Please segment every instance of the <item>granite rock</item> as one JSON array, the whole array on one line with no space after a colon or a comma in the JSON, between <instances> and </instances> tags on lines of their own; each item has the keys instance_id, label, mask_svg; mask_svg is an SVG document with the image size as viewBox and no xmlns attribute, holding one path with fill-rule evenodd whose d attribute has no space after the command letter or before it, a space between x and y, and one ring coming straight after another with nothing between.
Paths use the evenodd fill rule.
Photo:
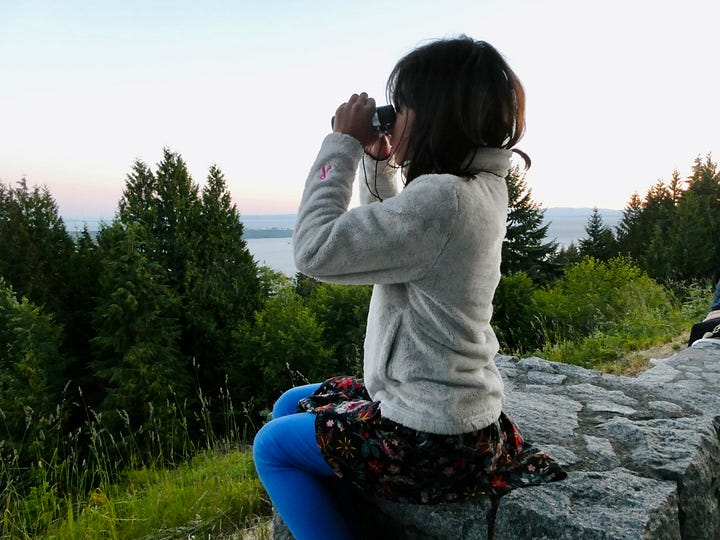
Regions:
<instances>
[{"instance_id":1,"label":"granite rock","mask_svg":"<svg viewBox=\"0 0 720 540\"><path fill-rule=\"evenodd\" d=\"M498 501L496 514L490 511L492 504L486 498L449 505L429 506L398 505L382 501L358 502L359 521L367 525L366 538L474 540L488 538L488 531L494 531L494 539L714 539L720 538L720 350L691 348L680 351L668 359L655 359L651 368L636 377L613 376L576 366L549 362L537 357L525 358L498 355L496 361L506 383L507 396L504 410L514 419L526 439L550 455L569 472L564 481L515 490ZM278 522L274 538L284 540L288 531Z\"/></svg>"}]
</instances>

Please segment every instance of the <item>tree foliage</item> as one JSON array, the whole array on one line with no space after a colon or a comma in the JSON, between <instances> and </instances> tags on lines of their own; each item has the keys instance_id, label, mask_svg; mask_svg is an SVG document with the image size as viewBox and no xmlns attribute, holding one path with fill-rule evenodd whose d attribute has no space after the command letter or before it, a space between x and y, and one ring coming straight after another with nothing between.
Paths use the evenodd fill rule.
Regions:
<instances>
[{"instance_id":1,"label":"tree foliage","mask_svg":"<svg viewBox=\"0 0 720 540\"><path fill-rule=\"evenodd\" d=\"M591 257L600 260L607 260L617 254L617 243L611 228L604 224L604 222L597 208L594 207L585 228L586 237L579 241L579 254L583 257Z\"/></svg>"},{"instance_id":2,"label":"tree foliage","mask_svg":"<svg viewBox=\"0 0 720 540\"><path fill-rule=\"evenodd\" d=\"M541 283L546 282L557 274L558 269L554 257L557 247L555 242L546 240L549 224L543 225L544 211L532 198L532 190L526 185L525 174L518 166L514 165L508 173L506 180L508 191L508 208L507 229L502 248L502 259L501 274L508 275L518 272L522 272L535 281Z\"/></svg>"},{"instance_id":3,"label":"tree foliage","mask_svg":"<svg viewBox=\"0 0 720 540\"><path fill-rule=\"evenodd\" d=\"M103 260L100 276L100 300L94 314L94 325L97 333L92 342L96 352L96 359L93 363L94 373L105 389L100 410L112 416L121 410L134 430L149 422L151 408L160 409L173 393L186 397L190 386L187 364L180 351L179 340L181 330L177 315L179 298L168 284L165 270L148 256L149 246L153 241L146 238L147 232L137 223L126 227L118 222L100 231L99 242Z\"/></svg>"},{"instance_id":4,"label":"tree foliage","mask_svg":"<svg viewBox=\"0 0 720 540\"><path fill-rule=\"evenodd\" d=\"M60 394L51 392L54 369L60 358L60 330L50 314L45 313L26 298L18 300L15 293L7 282L0 276L0 413L3 429L0 436L5 444L18 453L22 465L35 456L34 450L22 444L26 440L35 440L45 421L51 415L60 399Z\"/></svg>"},{"instance_id":5,"label":"tree foliage","mask_svg":"<svg viewBox=\"0 0 720 540\"><path fill-rule=\"evenodd\" d=\"M240 324L236 333L236 348L230 373L229 383L242 400L255 402L256 408L269 410L282 392L292 386L325 379L337 373L337 364L333 356L333 350L324 343L322 328L312 313L292 287L286 287L265 302L264 308L256 313L254 321L246 321Z\"/></svg>"},{"instance_id":6,"label":"tree foliage","mask_svg":"<svg viewBox=\"0 0 720 540\"><path fill-rule=\"evenodd\" d=\"M56 203L46 188L35 187L30 190L24 177L14 188L0 183L0 274L8 281L19 296L26 297L38 306L43 306L48 312L57 313L62 310L65 298L67 273L67 261L73 250L73 243L65 228Z\"/></svg>"},{"instance_id":7,"label":"tree foliage","mask_svg":"<svg viewBox=\"0 0 720 540\"><path fill-rule=\"evenodd\" d=\"M106 267L110 272L120 256L128 256L131 245L134 252L123 271L136 278L139 290L146 286L159 287L153 294L165 296L162 301L139 296L138 301L147 303L146 309L160 318L161 326L169 334L163 338L163 346L156 344L152 348L174 359L163 365L173 366L168 381L175 381L175 390L186 387L185 378L191 372L206 396L217 395L223 387L230 357L234 349L233 332L239 323L250 320L261 305L262 294L257 267L243 239L243 227L236 206L232 203L223 174L216 166L211 167L203 190L194 183L181 156L166 149L155 173L141 161L136 162L128 176L115 224L102 233L107 235L102 242L108 263ZM153 319L146 319L146 336L150 337ZM122 283L111 282L111 287L123 288ZM114 290L106 290L104 296L112 296ZM182 393L183 398L192 400L193 396ZM116 304L112 301L103 311Z\"/></svg>"},{"instance_id":8,"label":"tree foliage","mask_svg":"<svg viewBox=\"0 0 720 540\"><path fill-rule=\"evenodd\" d=\"M17 449L21 468L51 452L75 452L75 457L90 458L92 451L77 448L98 434L88 430L88 418L95 417L109 439L130 428L136 444L159 445L172 441L180 424L193 441L210 430L223 429L217 405L232 396L254 422L287 387L340 374L359 374L371 288L325 284L300 274L291 279L255 263L243 238L243 226L221 170L212 166L202 187L193 181L181 156L166 149L154 170L139 160L132 165L114 221L103 225L96 239L86 228L74 240L67 234L56 204L46 189L29 187L24 179L14 187L0 185L0 414L6 448ZM556 253L556 243L545 241L544 211L533 200L522 172L514 167L508 175L509 210L501 280L495 295L493 324L505 352L548 350L548 344L588 340L612 327L616 330L649 323L657 327L673 298L653 278L665 283L718 280L720 250L720 174L710 155L696 159L690 177L684 179L675 171L668 182L658 181L644 197L633 193L616 231L616 239L595 210L588 222L585 239ZM72 434L78 447L61 448L64 434ZM20 447L33 433L37 435L33 448ZM606 353L591 343L587 348L590 355ZM50 431L57 437L54 442L41 443ZM122 464L123 449L116 449L117 464Z\"/></svg>"},{"instance_id":9,"label":"tree foliage","mask_svg":"<svg viewBox=\"0 0 720 540\"><path fill-rule=\"evenodd\" d=\"M720 264L720 247L717 241L720 234L720 171L709 153L704 159L697 157L694 162L691 175L684 181L676 170L667 183L660 180L653 185L642 200L636 194L630 199L618 228L618 241L621 252L631 255L650 275L667 283L696 280L709 281L718 276Z\"/></svg>"},{"instance_id":10,"label":"tree foliage","mask_svg":"<svg viewBox=\"0 0 720 540\"><path fill-rule=\"evenodd\" d=\"M51 374L46 391L54 396L59 396L69 380L76 384L87 382L88 365L89 316L96 291L93 287L95 270L83 271L84 264L95 265L89 259L92 250L88 244L93 242L86 236L81 236L77 246L67 232L56 202L46 188L30 187L24 177L14 188L0 183L0 274L18 297L27 299L45 314L51 316L60 334L57 353L52 364L47 367Z\"/></svg>"},{"instance_id":11,"label":"tree foliage","mask_svg":"<svg viewBox=\"0 0 720 540\"><path fill-rule=\"evenodd\" d=\"M566 269L561 277L548 287L537 290L533 297L534 306L542 320L544 330L547 334L546 339L573 339L588 335L608 321L622 319L633 313L668 307L668 298L663 288L656 283L629 258L614 258L607 261L600 261L591 257L586 257L580 262Z\"/></svg>"},{"instance_id":12,"label":"tree foliage","mask_svg":"<svg viewBox=\"0 0 720 540\"><path fill-rule=\"evenodd\" d=\"M354 286L320 283L313 290L306 303L320 325L322 329L322 338L325 344L333 350L338 374L350 374L362 377L363 351L366 325L372 288L368 286Z\"/></svg>"}]
</instances>

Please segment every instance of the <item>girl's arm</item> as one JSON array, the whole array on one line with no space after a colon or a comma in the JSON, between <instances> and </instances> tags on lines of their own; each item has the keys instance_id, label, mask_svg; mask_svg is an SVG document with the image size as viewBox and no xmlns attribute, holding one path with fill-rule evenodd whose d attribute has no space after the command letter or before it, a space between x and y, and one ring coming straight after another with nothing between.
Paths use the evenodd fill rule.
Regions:
<instances>
[{"instance_id":1,"label":"girl's arm","mask_svg":"<svg viewBox=\"0 0 720 540\"><path fill-rule=\"evenodd\" d=\"M296 266L301 272L324 281L363 284L407 282L422 277L439 256L449 237L451 226L458 209L457 197L449 182L426 181L418 179L396 196L375 204L369 204L348 210L354 177L363 153L363 147L356 138L334 132L327 136L309 175L298 214L293 241Z\"/></svg>"},{"instance_id":2,"label":"girl's arm","mask_svg":"<svg viewBox=\"0 0 720 540\"><path fill-rule=\"evenodd\" d=\"M334 132L346 134L359 141L364 150L358 170L360 200L363 205L388 199L397 194L397 187L395 181L396 168L392 162L390 139L387 134L379 133L371 128L371 118L376 108L375 101L364 92L359 94L353 94L347 101L339 106L334 117Z\"/></svg>"}]
</instances>

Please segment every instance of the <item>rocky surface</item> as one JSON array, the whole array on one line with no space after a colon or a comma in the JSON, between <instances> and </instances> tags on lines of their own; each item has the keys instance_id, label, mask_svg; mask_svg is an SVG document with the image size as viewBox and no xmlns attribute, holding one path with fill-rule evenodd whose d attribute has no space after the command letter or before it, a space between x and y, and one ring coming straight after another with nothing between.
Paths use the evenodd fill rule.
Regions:
<instances>
[{"instance_id":1,"label":"rocky surface","mask_svg":"<svg viewBox=\"0 0 720 540\"><path fill-rule=\"evenodd\" d=\"M521 428L526 439L554 457L568 472L568 479L541 486L515 490L501 499L495 510L487 499L450 505L430 506L397 505L381 501L365 503L359 508L369 529L368 538L443 539L487 539L489 528L494 531L493 539L720 539L720 349L685 349L667 359L653 361L653 367L637 377L620 377L536 358L498 357L496 361L506 381L507 399L505 409ZM284 526L276 519L275 540L291 538Z\"/></svg>"}]
</instances>

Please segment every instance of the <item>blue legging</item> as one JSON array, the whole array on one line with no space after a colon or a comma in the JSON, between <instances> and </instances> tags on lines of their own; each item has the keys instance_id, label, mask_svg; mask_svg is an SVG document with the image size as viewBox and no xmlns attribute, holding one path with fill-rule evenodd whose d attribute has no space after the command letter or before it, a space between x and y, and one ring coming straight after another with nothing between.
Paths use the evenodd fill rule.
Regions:
<instances>
[{"instance_id":1,"label":"blue legging","mask_svg":"<svg viewBox=\"0 0 720 540\"><path fill-rule=\"evenodd\" d=\"M711 302L711 306L710 310L712 311L720 309L720 281L718 281L713 298Z\"/></svg>"},{"instance_id":2,"label":"blue legging","mask_svg":"<svg viewBox=\"0 0 720 540\"><path fill-rule=\"evenodd\" d=\"M355 538L348 517L344 515L338 491L339 480L321 455L315 436L315 415L311 413L296 413L296 407L299 400L312 394L321 384L311 384L293 388L282 395L274 405L272 420L261 428L255 437L253 451L256 470L275 508L297 540L340 540Z\"/></svg>"}]
</instances>

